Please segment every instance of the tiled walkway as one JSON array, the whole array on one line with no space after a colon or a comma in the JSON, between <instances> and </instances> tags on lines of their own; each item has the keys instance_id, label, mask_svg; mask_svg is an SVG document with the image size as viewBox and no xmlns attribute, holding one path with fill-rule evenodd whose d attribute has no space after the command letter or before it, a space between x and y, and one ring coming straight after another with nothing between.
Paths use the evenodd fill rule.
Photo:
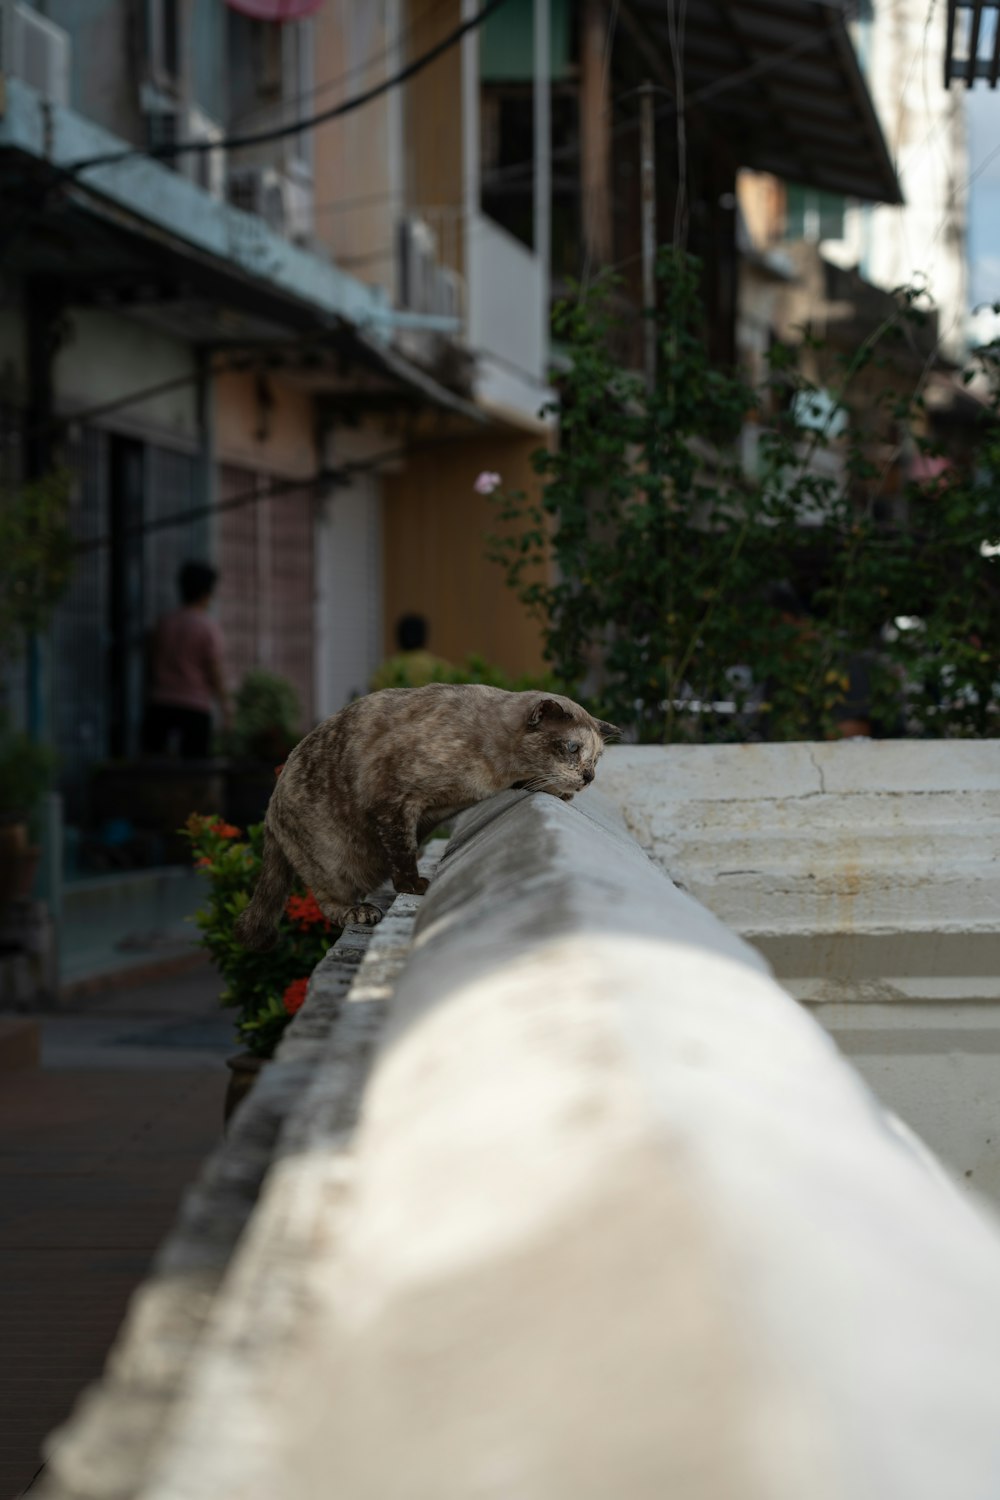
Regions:
<instances>
[{"instance_id":1,"label":"tiled walkway","mask_svg":"<svg viewBox=\"0 0 1000 1500\"><path fill-rule=\"evenodd\" d=\"M0 1433L0 1500L12 1500L27 1489L41 1466L41 1441L67 1414L80 1390L99 1374L129 1298L170 1225L182 1192L218 1139L226 1074L221 1059L234 1049L216 1002L218 982L204 971L90 998L69 1016L45 1019L41 1068L0 1073Z\"/></svg>"}]
</instances>

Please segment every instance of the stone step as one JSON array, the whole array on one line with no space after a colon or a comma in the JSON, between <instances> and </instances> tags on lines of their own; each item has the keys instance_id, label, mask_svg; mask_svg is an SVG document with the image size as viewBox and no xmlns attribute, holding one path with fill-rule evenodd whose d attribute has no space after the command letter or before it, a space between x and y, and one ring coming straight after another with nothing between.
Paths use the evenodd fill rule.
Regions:
<instances>
[{"instance_id":1,"label":"stone step","mask_svg":"<svg viewBox=\"0 0 1000 1500\"><path fill-rule=\"evenodd\" d=\"M953 870L935 879L933 872L879 871L855 866L832 872L796 873L749 869L706 875L697 869L667 865L667 873L695 898L709 907L721 920L743 932L748 928L776 931L897 931L924 930L942 934L970 931L996 932L1000 895L995 874L990 879L958 876Z\"/></svg>"}]
</instances>

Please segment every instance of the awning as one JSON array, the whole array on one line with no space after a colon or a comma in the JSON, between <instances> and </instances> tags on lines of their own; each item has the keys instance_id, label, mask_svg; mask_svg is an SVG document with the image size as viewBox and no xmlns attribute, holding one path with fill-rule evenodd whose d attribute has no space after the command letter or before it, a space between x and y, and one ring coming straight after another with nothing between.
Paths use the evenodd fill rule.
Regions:
<instances>
[{"instance_id":1,"label":"awning","mask_svg":"<svg viewBox=\"0 0 1000 1500\"><path fill-rule=\"evenodd\" d=\"M260 220L210 196L191 181L145 156L107 164L78 182L65 170L76 156L126 145L69 111L47 104L18 79L7 79L7 110L0 118L0 189L7 215L4 270L45 283L53 305L114 307L210 350L255 350L281 355L296 346L316 381L339 390L349 384L357 406L394 400L436 406L472 421L484 421L468 390L455 390L390 346L391 312L380 295L328 262L291 243Z\"/></svg>"},{"instance_id":2,"label":"awning","mask_svg":"<svg viewBox=\"0 0 1000 1500\"><path fill-rule=\"evenodd\" d=\"M774 174L786 180L868 201L901 203L903 194L846 24L845 10L839 0L622 0L622 16L650 60L658 56L666 61L656 80L671 92L674 88L671 42L671 18L684 25L683 78L686 103L722 135L739 165Z\"/></svg>"}]
</instances>

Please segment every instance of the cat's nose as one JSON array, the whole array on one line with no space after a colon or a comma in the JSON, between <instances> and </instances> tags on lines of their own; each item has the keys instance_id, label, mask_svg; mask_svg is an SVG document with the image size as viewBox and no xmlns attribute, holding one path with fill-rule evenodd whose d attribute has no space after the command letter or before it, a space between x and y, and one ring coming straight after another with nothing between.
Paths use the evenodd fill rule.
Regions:
<instances>
[{"instance_id":1,"label":"cat's nose","mask_svg":"<svg viewBox=\"0 0 1000 1500\"><path fill-rule=\"evenodd\" d=\"M594 780L595 774L594 770L590 768L585 768L582 772L582 778L585 785L590 783Z\"/></svg>"}]
</instances>

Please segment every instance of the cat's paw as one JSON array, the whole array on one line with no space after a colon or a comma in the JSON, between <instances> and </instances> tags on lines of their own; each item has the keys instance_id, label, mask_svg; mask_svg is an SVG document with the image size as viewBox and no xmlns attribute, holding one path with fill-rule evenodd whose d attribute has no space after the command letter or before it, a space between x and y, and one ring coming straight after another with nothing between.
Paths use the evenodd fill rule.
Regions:
<instances>
[{"instance_id":1,"label":"cat's paw","mask_svg":"<svg viewBox=\"0 0 1000 1500\"><path fill-rule=\"evenodd\" d=\"M574 794L572 793L565 793L560 795L560 800L563 800L565 802L572 802Z\"/></svg>"},{"instance_id":2,"label":"cat's paw","mask_svg":"<svg viewBox=\"0 0 1000 1500\"><path fill-rule=\"evenodd\" d=\"M373 926L381 921L383 914L380 908L370 903L362 903L346 908L341 912L339 925L346 926L350 925Z\"/></svg>"},{"instance_id":3,"label":"cat's paw","mask_svg":"<svg viewBox=\"0 0 1000 1500\"><path fill-rule=\"evenodd\" d=\"M405 894L422 895L426 893L430 883L427 878L418 876L413 880L402 884L394 882L394 887L398 894Z\"/></svg>"}]
</instances>

